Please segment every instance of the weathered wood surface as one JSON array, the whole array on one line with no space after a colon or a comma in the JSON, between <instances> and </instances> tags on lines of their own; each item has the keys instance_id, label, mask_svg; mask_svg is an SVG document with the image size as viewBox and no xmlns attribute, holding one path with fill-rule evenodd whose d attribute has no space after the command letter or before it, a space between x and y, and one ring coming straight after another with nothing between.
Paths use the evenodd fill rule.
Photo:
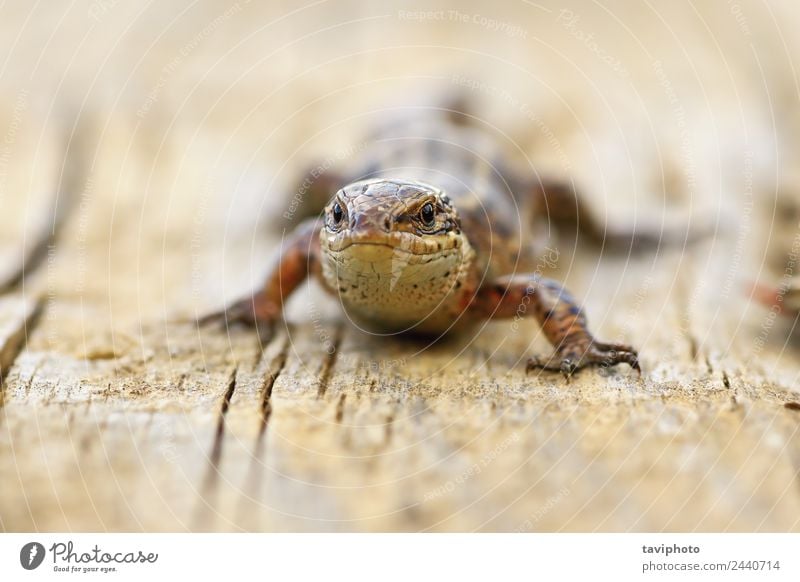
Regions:
<instances>
[{"instance_id":1,"label":"weathered wood surface","mask_svg":"<svg viewBox=\"0 0 800 582\"><path fill-rule=\"evenodd\" d=\"M576 22L546 3L458 7L461 14L491 17L522 29L514 34L445 16L421 21L400 15L398 6L332 2L267 8L249 2L155 6L101 1L78 7L32 7L22 2L0 7L0 132L4 132L0 224L0 365L3 381L0 421L0 526L3 530L580 531L610 530L797 531L800 527L800 413L784 405L799 400L800 344L790 322L748 303L744 286L751 280L781 280L785 255L798 235L796 137L800 132L792 3L740 2L722 9L625 3L615 7L573 5ZM287 324L263 345L251 330L199 330L180 321L237 296L259 280L279 242L297 171L316 157L341 159L360 146L358 129L385 116L385 107L405 104L413 85L461 87L476 98L482 120L507 132L512 151L549 173L573 176L611 226L712 225L715 235L690 248L664 247L652 254L615 255L557 240L558 276L583 299L598 335L642 347L642 378L626 369L582 373L569 383L551 374L525 376L525 357L550 350L534 323L492 323L476 334L437 343L371 337L347 326L334 301L306 288L293 299Z\"/></svg>"}]
</instances>

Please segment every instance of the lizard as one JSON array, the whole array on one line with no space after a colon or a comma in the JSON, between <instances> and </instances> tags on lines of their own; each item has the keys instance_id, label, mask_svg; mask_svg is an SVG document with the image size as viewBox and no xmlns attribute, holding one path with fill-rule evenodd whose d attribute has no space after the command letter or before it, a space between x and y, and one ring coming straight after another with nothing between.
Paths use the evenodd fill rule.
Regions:
<instances>
[{"instance_id":1,"label":"lizard","mask_svg":"<svg viewBox=\"0 0 800 582\"><path fill-rule=\"evenodd\" d=\"M326 291L338 297L349 318L376 331L433 334L455 332L489 319L506 319L523 316L535 318L555 350L548 358L530 357L525 370L541 369L560 372L568 377L584 367L627 364L641 374L638 352L629 345L599 341L589 330L585 310L561 284L532 269L537 255L531 231L551 223L560 228L575 228L599 244L629 246L658 242L659 238L643 233L610 233L591 215L571 183L526 175L505 162L502 149L489 133L463 120L467 115L441 108L435 115L388 125L375 133L348 167L339 172L327 171L315 176L304 193L308 199L328 199L322 214L299 223L285 242L263 285L252 294L198 320L203 324L213 321L242 322L253 325L271 325L281 318L285 301L309 276L318 280Z\"/></svg>"}]
</instances>

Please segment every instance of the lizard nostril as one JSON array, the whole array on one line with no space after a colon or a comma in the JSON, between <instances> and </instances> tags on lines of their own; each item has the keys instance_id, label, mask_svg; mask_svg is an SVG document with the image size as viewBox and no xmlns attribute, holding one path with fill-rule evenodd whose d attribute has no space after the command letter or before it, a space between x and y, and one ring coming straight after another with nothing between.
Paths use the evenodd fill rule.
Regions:
<instances>
[{"instance_id":1,"label":"lizard nostril","mask_svg":"<svg viewBox=\"0 0 800 582\"><path fill-rule=\"evenodd\" d=\"M384 227L386 231L390 231L391 229L391 219L389 216L385 216L387 217L384 217Z\"/></svg>"}]
</instances>

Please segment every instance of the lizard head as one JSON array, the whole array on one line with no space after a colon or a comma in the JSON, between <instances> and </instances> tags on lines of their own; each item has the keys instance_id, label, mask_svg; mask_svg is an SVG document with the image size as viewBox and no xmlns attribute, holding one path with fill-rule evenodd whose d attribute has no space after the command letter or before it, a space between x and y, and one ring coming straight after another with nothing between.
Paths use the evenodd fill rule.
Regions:
<instances>
[{"instance_id":1,"label":"lizard head","mask_svg":"<svg viewBox=\"0 0 800 582\"><path fill-rule=\"evenodd\" d=\"M329 287L338 291L344 303L356 306L368 319L382 321L414 319L413 314L423 318L429 315L459 283L466 273L466 263L471 251L468 241L462 231L458 213L445 193L431 185L414 181L378 179L352 183L339 190L325 209L324 224L320 235L323 275Z\"/></svg>"}]
</instances>

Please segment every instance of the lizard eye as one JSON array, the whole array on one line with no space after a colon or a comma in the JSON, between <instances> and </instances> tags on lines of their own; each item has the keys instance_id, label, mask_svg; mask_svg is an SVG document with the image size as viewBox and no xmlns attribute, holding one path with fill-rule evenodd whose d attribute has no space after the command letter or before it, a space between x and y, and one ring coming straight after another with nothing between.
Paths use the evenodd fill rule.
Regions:
<instances>
[{"instance_id":1,"label":"lizard eye","mask_svg":"<svg viewBox=\"0 0 800 582\"><path fill-rule=\"evenodd\" d=\"M420 216L423 223L427 226L432 226L435 221L435 213L433 205L430 203L426 203L422 208L420 212Z\"/></svg>"},{"instance_id":2,"label":"lizard eye","mask_svg":"<svg viewBox=\"0 0 800 582\"><path fill-rule=\"evenodd\" d=\"M333 219L335 224L339 224L342 221L344 213L341 206L338 202L333 205L332 213Z\"/></svg>"}]
</instances>

